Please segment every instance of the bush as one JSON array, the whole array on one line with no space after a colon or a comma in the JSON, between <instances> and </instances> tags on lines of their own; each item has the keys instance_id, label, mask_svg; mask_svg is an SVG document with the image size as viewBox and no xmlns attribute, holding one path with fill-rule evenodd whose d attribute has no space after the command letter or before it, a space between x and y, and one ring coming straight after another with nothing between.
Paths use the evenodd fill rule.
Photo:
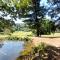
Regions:
<instances>
[{"instance_id":1,"label":"bush","mask_svg":"<svg viewBox=\"0 0 60 60\"><path fill-rule=\"evenodd\" d=\"M25 45L25 49L21 52L21 56L16 59L19 60L26 60L26 59L30 60L28 59L33 60L33 58L37 57L36 54L38 53L39 58L41 55L41 58L43 54L44 56L45 45L46 44L42 43L38 46L36 47L31 43L33 42L27 42ZM23 58L21 58L22 55ZM40 60L42 58L38 59ZM26 57L26 58L25 59L25 57Z\"/></svg>"}]
</instances>

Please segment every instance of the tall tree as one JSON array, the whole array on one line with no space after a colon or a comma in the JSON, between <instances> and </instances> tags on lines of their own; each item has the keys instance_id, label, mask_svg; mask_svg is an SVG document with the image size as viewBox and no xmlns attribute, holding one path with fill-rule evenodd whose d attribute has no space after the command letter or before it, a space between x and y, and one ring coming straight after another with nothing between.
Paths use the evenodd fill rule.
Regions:
<instances>
[{"instance_id":1,"label":"tall tree","mask_svg":"<svg viewBox=\"0 0 60 60\"><path fill-rule=\"evenodd\" d=\"M40 2L41 0L18 0L17 2L16 0L9 0L7 1L7 0L3 0L2 2L3 2L3 5L1 6L1 9L3 9L4 12L6 11L7 13L10 14L12 18L16 19L16 18L29 18L29 20L28 21L30 21L30 23L28 22L36 30L36 33L38 37L39 35L41 35L41 22L43 18L45 13L44 12L45 12L45 10L43 6L40 6ZM5 14L5 13L4 13ZM31 24L30 23L31 23Z\"/></svg>"},{"instance_id":2,"label":"tall tree","mask_svg":"<svg viewBox=\"0 0 60 60\"><path fill-rule=\"evenodd\" d=\"M27 24L31 27L33 27L31 28L36 30L37 37L38 36L40 35L41 37L41 24L45 14L44 11L45 13L44 9L45 10L43 6L40 6L40 0L32 0L32 9L30 10L33 12L29 15L31 16L30 19L23 21L28 23Z\"/></svg>"},{"instance_id":3,"label":"tall tree","mask_svg":"<svg viewBox=\"0 0 60 60\"><path fill-rule=\"evenodd\" d=\"M38 17L41 17L40 19L41 21L43 17L43 13L40 6L40 0L32 0L34 10L34 14L35 16L34 17L35 21L35 25L37 33L37 35L38 37L40 33L41 36L40 29L40 25ZM39 16L39 15L40 15L41 16Z\"/></svg>"}]
</instances>

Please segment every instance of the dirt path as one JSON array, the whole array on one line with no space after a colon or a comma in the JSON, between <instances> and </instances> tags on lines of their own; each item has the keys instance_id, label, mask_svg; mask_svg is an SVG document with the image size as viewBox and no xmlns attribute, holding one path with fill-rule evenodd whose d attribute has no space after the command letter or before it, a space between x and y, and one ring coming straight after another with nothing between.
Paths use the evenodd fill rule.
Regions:
<instances>
[{"instance_id":1,"label":"dirt path","mask_svg":"<svg viewBox=\"0 0 60 60\"><path fill-rule=\"evenodd\" d=\"M60 47L60 38L44 38L36 37L31 38L33 39L33 44L37 46L38 45L42 42L52 46L59 47Z\"/></svg>"}]
</instances>

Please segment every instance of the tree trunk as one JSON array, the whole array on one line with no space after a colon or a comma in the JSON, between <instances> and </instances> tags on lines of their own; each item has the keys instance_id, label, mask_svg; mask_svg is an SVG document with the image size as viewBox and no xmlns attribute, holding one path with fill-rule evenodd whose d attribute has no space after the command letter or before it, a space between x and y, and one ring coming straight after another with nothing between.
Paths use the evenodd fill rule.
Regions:
<instances>
[{"instance_id":1,"label":"tree trunk","mask_svg":"<svg viewBox=\"0 0 60 60\"><path fill-rule=\"evenodd\" d=\"M40 32L40 36L41 38L41 34Z\"/></svg>"},{"instance_id":2,"label":"tree trunk","mask_svg":"<svg viewBox=\"0 0 60 60\"><path fill-rule=\"evenodd\" d=\"M36 31L37 37L39 37L40 33L39 34L39 29L37 27L37 33Z\"/></svg>"},{"instance_id":3,"label":"tree trunk","mask_svg":"<svg viewBox=\"0 0 60 60\"><path fill-rule=\"evenodd\" d=\"M39 8L40 4L40 2L39 4L40 0L32 0L33 4L34 12L35 17L34 15L35 23L36 30L36 34L39 38L40 32L40 26L38 16L39 10L40 6Z\"/></svg>"}]
</instances>

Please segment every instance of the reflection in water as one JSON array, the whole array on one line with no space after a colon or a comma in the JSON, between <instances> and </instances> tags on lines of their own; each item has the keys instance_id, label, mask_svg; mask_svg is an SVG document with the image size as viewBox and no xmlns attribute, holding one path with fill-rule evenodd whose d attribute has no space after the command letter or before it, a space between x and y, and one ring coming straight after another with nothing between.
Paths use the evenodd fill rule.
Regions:
<instances>
[{"instance_id":1,"label":"reflection in water","mask_svg":"<svg viewBox=\"0 0 60 60\"><path fill-rule=\"evenodd\" d=\"M5 41L3 45L2 43L0 46L1 46L0 51L0 60L16 60L16 56L17 58L20 54L20 51L22 51L24 43L25 42L19 41ZM3 47L2 48L2 46L3 46Z\"/></svg>"},{"instance_id":2,"label":"reflection in water","mask_svg":"<svg viewBox=\"0 0 60 60\"><path fill-rule=\"evenodd\" d=\"M0 46L1 49L4 44L2 43L1 43Z\"/></svg>"}]
</instances>

